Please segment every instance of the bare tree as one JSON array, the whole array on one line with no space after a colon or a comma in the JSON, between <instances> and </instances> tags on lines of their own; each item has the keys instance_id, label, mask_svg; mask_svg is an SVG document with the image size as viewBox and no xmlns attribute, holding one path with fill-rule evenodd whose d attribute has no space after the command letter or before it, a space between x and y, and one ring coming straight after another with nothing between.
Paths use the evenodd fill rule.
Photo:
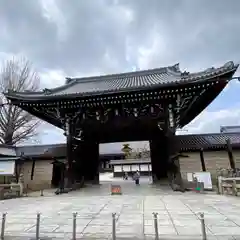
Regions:
<instances>
[{"instance_id":1,"label":"bare tree","mask_svg":"<svg viewBox=\"0 0 240 240\"><path fill-rule=\"evenodd\" d=\"M28 140L33 137L36 136L37 132L36 130L39 124L39 122L35 117L23 110L13 105L9 104L2 94L1 96L0 121L0 143L10 145L14 145L21 142ZM6 91L10 90L18 92L31 91L36 91L39 87L39 77L35 71L33 71L30 62L25 59L12 59L4 62L0 74L0 87L1 93L8 92Z\"/></svg>"}]
</instances>

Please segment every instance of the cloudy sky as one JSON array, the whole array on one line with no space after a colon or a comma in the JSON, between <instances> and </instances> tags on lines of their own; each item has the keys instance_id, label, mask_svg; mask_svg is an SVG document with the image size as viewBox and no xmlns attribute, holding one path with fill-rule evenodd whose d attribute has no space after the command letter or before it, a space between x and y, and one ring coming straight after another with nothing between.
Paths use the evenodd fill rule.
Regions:
<instances>
[{"instance_id":1,"label":"cloudy sky","mask_svg":"<svg viewBox=\"0 0 240 240\"><path fill-rule=\"evenodd\" d=\"M41 77L42 87L55 87L63 84L66 76L86 76L122 72L134 69L145 69L163 66L172 65L179 62L182 70L193 71L198 71L209 67L221 65L230 60L240 63L240 0L234 0L229 1L221 0L96 0L0 0L0 59L4 60L15 55L27 57L31 61ZM185 133L196 133L219 132L220 125L240 125L240 83L233 80L215 101L191 123L186 128ZM41 143L56 143L65 141L61 131L46 125L41 137ZM119 144L101 146L101 152L119 151ZM240 75L239 71L236 75Z\"/></svg>"}]
</instances>

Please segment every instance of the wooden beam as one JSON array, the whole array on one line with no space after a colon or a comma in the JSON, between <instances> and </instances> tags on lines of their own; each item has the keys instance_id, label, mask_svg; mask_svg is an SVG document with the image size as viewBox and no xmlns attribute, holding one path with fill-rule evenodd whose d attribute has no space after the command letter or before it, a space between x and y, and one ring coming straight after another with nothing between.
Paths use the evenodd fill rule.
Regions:
<instances>
[{"instance_id":1,"label":"wooden beam","mask_svg":"<svg viewBox=\"0 0 240 240\"><path fill-rule=\"evenodd\" d=\"M32 162L31 176L31 180L33 180L34 175L35 165L36 160L34 159Z\"/></svg>"},{"instance_id":2,"label":"wooden beam","mask_svg":"<svg viewBox=\"0 0 240 240\"><path fill-rule=\"evenodd\" d=\"M202 169L203 172L206 172L206 169L204 157L203 149L200 149L200 157Z\"/></svg>"},{"instance_id":3,"label":"wooden beam","mask_svg":"<svg viewBox=\"0 0 240 240\"><path fill-rule=\"evenodd\" d=\"M15 174L17 184L19 180L19 176L20 172L19 174L20 171L19 170L20 166L19 161L16 160L15 163Z\"/></svg>"},{"instance_id":4,"label":"wooden beam","mask_svg":"<svg viewBox=\"0 0 240 240\"><path fill-rule=\"evenodd\" d=\"M230 139L228 138L226 141L227 146L227 150L230 164L231 170L232 168L235 172L236 170L235 163L232 151L232 148Z\"/></svg>"}]
</instances>

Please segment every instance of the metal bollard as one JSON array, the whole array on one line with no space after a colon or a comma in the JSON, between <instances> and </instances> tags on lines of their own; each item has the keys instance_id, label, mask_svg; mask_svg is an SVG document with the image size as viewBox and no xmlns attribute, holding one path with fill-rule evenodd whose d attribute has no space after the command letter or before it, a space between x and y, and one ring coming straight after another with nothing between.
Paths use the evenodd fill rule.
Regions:
<instances>
[{"instance_id":1,"label":"metal bollard","mask_svg":"<svg viewBox=\"0 0 240 240\"><path fill-rule=\"evenodd\" d=\"M6 215L8 214L4 213L2 215L2 219L1 234L1 240L3 240L5 235L5 231L6 217Z\"/></svg>"},{"instance_id":2,"label":"metal bollard","mask_svg":"<svg viewBox=\"0 0 240 240\"><path fill-rule=\"evenodd\" d=\"M43 189L41 189L40 192L40 196L44 196L43 191Z\"/></svg>"},{"instance_id":3,"label":"metal bollard","mask_svg":"<svg viewBox=\"0 0 240 240\"><path fill-rule=\"evenodd\" d=\"M112 213L112 240L116 240L116 213Z\"/></svg>"},{"instance_id":4,"label":"metal bollard","mask_svg":"<svg viewBox=\"0 0 240 240\"><path fill-rule=\"evenodd\" d=\"M39 240L40 238L40 215L42 214L38 213L37 212L36 226L36 240Z\"/></svg>"},{"instance_id":5,"label":"metal bollard","mask_svg":"<svg viewBox=\"0 0 240 240\"><path fill-rule=\"evenodd\" d=\"M73 213L73 229L72 240L76 240L76 221L77 213Z\"/></svg>"},{"instance_id":6,"label":"metal bollard","mask_svg":"<svg viewBox=\"0 0 240 240\"><path fill-rule=\"evenodd\" d=\"M155 236L155 240L159 240L158 225L158 216L157 218L158 213L154 213L153 211L154 222Z\"/></svg>"},{"instance_id":7,"label":"metal bollard","mask_svg":"<svg viewBox=\"0 0 240 240\"><path fill-rule=\"evenodd\" d=\"M204 217L204 213L200 213L201 228L202 230L202 240L207 240L206 229Z\"/></svg>"}]
</instances>

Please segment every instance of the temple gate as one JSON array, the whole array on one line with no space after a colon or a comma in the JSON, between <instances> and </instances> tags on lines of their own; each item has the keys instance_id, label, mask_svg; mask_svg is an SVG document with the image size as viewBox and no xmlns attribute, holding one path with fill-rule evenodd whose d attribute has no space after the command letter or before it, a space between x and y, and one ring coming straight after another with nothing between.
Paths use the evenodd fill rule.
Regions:
<instances>
[{"instance_id":1,"label":"temple gate","mask_svg":"<svg viewBox=\"0 0 240 240\"><path fill-rule=\"evenodd\" d=\"M182 186L178 160L179 146L175 136L176 130L184 126L194 119L223 89L236 71L238 66L231 61L219 68L210 68L204 71L196 73L181 72L178 64L172 66L142 71L85 78L67 78L65 85L52 89L45 89L39 92L20 92L8 91L5 95L11 102L39 118L64 130L67 139L68 183L69 188L79 181L95 183L99 182L99 143L150 140L150 148L154 181L164 178L168 178L171 184Z\"/></svg>"}]
</instances>

